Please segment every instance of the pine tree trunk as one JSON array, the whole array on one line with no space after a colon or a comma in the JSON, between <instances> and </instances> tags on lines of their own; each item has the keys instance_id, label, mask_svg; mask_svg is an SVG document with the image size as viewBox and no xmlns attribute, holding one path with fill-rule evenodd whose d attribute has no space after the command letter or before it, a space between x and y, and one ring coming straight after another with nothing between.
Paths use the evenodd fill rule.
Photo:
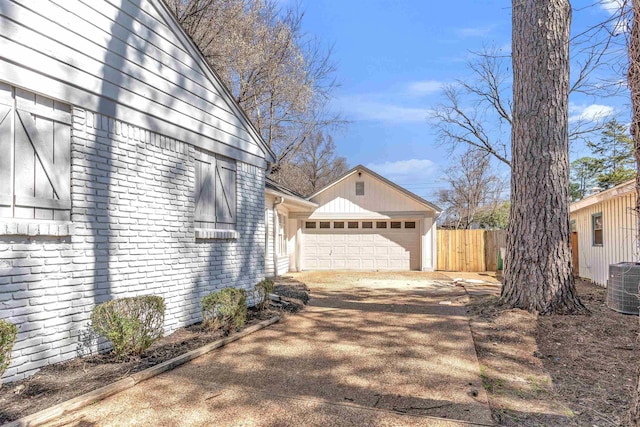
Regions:
<instances>
[{"instance_id":1,"label":"pine tree trunk","mask_svg":"<svg viewBox=\"0 0 640 427\"><path fill-rule=\"evenodd\" d=\"M628 50L629 60L628 79L628 83L631 95L632 113L632 120L630 130L634 145L634 149L637 167L640 169L640 0L632 0L632 22ZM637 380L636 387L631 400L630 425L635 426L640 426L640 366L637 371ZM636 214L640 222L640 198L637 198L636 205ZM637 194L640 194L640 173L636 177L636 186ZM638 229L640 231L640 223Z\"/></svg>"},{"instance_id":2,"label":"pine tree trunk","mask_svg":"<svg viewBox=\"0 0 640 427\"><path fill-rule=\"evenodd\" d=\"M586 310L577 297L572 272L572 261L570 245L569 201L568 120L569 59L568 49L571 8L568 0L513 0L512 60L514 77L513 99L511 209L508 231L502 300L506 305L546 314L553 313L574 313Z\"/></svg>"}]
</instances>

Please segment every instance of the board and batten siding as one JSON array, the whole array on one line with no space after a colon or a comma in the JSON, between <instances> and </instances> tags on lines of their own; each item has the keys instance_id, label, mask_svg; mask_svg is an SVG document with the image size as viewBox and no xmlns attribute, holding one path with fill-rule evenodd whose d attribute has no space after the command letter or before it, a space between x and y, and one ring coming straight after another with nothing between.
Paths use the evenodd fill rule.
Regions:
<instances>
[{"instance_id":1,"label":"board and batten siding","mask_svg":"<svg viewBox=\"0 0 640 427\"><path fill-rule=\"evenodd\" d=\"M584 278L589 279L602 286L607 286L609 271L609 265L624 262L639 261L637 233L637 216L634 212L636 193L632 191L588 206L571 213L570 219L576 222L578 238L579 275ZM603 244L599 246L593 245L592 224L592 215L602 213L603 229Z\"/></svg>"},{"instance_id":2,"label":"board and batten siding","mask_svg":"<svg viewBox=\"0 0 640 427\"><path fill-rule=\"evenodd\" d=\"M412 217L411 212L425 212L425 206L403 195L396 189L375 178L370 176L363 172L361 176L354 174L310 199L319 206L308 219L362 219L389 218L385 213L409 212L407 218ZM364 195L356 196L356 182L364 182Z\"/></svg>"},{"instance_id":3,"label":"board and batten siding","mask_svg":"<svg viewBox=\"0 0 640 427\"><path fill-rule=\"evenodd\" d=\"M173 20L166 6L159 0L38 0L4 0L0 7L0 80L78 106L193 144L201 148L258 166L265 166L265 158L271 156L241 110L233 101L230 95L206 65L190 41Z\"/></svg>"}]
</instances>

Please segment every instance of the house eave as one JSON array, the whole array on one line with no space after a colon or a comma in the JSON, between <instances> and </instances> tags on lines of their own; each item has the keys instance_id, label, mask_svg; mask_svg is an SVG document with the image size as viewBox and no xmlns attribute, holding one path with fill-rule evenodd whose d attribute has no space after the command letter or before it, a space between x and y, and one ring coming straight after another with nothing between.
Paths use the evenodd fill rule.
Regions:
<instances>
[{"instance_id":1,"label":"house eave","mask_svg":"<svg viewBox=\"0 0 640 427\"><path fill-rule=\"evenodd\" d=\"M265 190L265 194L271 195L276 197L280 197L284 198L284 204L297 209L295 210L300 210L301 207L304 211L308 211L310 212L316 209L319 206L315 203L301 198L295 197L272 189L266 188Z\"/></svg>"},{"instance_id":2,"label":"house eave","mask_svg":"<svg viewBox=\"0 0 640 427\"><path fill-rule=\"evenodd\" d=\"M612 188L587 197L570 205L570 214L586 208L610 199L631 193L635 191L635 180L631 180Z\"/></svg>"}]
</instances>

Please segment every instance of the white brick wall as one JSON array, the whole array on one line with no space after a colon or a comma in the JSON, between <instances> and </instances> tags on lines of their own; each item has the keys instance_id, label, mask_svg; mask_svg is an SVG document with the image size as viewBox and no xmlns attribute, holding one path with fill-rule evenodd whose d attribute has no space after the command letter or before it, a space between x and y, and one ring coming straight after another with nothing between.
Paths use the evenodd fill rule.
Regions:
<instances>
[{"instance_id":1,"label":"white brick wall","mask_svg":"<svg viewBox=\"0 0 640 427\"><path fill-rule=\"evenodd\" d=\"M241 162L237 163L237 239L196 239L193 222L194 208L194 146L76 108L73 112L71 181L72 203L71 224L57 225L48 233L33 232L23 236L14 223L0 228L0 316L17 324L20 329L11 365L3 377L4 382L17 380L32 374L43 366L75 357L88 349L81 344L92 308L97 304L113 298L145 294L162 295L166 303L165 329L167 333L200 320L200 299L213 290L231 286L249 289L264 277L264 170Z\"/></svg>"}]
</instances>

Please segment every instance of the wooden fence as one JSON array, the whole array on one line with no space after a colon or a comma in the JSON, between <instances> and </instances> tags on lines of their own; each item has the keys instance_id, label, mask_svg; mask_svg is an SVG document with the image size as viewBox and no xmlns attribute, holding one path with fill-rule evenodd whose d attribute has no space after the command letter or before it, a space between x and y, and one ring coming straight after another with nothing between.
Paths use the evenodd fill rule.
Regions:
<instances>
[{"instance_id":1,"label":"wooden fence","mask_svg":"<svg viewBox=\"0 0 640 427\"><path fill-rule=\"evenodd\" d=\"M498 268L497 260L499 248L506 246L506 230L437 230L437 269L448 271L462 271L471 272L494 271Z\"/></svg>"}]
</instances>

